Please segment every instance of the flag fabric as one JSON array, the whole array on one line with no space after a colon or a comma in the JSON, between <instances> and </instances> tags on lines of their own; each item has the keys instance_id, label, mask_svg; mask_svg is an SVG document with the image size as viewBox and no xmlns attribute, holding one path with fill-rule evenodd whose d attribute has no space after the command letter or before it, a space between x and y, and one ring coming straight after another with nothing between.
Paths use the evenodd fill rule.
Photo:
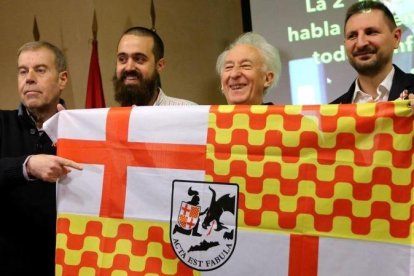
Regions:
<instances>
[{"instance_id":1,"label":"flag fabric","mask_svg":"<svg viewBox=\"0 0 414 276\"><path fill-rule=\"evenodd\" d=\"M95 38L92 41L92 51L91 55L89 71L87 89L86 97L85 108L101 108L105 107L105 102L102 82L100 68L99 64L98 49L98 42Z\"/></svg>"},{"instance_id":2,"label":"flag fabric","mask_svg":"<svg viewBox=\"0 0 414 276\"><path fill-rule=\"evenodd\" d=\"M87 110L64 110L46 122L46 131L57 143L58 155L84 164L84 170L72 172L58 183L58 209L56 267L57 275L145 275L315 275L414 275L413 234L413 115L406 101L365 104L304 106L228 106L142 107Z\"/></svg>"}]
</instances>

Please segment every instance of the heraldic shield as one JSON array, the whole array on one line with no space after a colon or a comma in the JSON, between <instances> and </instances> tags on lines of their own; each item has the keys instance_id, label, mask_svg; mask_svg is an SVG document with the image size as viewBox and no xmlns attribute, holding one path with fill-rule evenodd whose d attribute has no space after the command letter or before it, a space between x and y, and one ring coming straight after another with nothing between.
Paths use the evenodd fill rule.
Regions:
<instances>
[{"instance_id":1,"label":"heraldic shield","mask_svg":"<svg viewBox=\"0 0 414 276\"><path fill-rule=\"evenodd\" d=\"M170 234L171 244L175 253L180 260L193 269L200 271L207 271L216 269L225 264L231 256L235 248L237 234L238 186L235 184L208 182L174 180L173 185L171 206L170 229Z\"/></svg>"}]
</instances>

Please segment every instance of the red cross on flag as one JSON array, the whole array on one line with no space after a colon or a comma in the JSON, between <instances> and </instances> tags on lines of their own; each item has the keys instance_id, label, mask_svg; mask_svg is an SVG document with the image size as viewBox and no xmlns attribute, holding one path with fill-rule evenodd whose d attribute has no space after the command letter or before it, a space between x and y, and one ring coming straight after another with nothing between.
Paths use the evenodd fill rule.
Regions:
<instances>
[{"instance_id":1,"label":"red cross on flag","mask_svg":"<svg viewBox=\"0 0 414 276\"><path fill-rule=\"evenodd\" d=\"M405 101L373 104L301 106L174 106L71 110L60 112L45 124L46 131L57 144L58 154L83 164L85 170L72 172L58 183L58 205L56 267L57 275L145 275L377 275L413 275L413 217L414 137L412 112Z\"/></svg>"}]
</instances>

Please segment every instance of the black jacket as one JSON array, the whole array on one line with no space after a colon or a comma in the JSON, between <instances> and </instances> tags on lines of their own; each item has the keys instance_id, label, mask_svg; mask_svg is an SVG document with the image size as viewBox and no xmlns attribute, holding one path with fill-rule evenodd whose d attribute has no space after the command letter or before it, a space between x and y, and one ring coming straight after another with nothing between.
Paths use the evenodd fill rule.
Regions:
<instances>
[{"instance_id":1,"label":"black jacket","mask_svg":"<svg viewBox=\"0 0 414 276\"><path fill-rule=\"evenodd\" d=\"M56 185L38 180L34 181L27 181L23 175L23 164L28 155L42 153L55 155L56 151L46 133L40 135L34 123L27 113L24 107L20 106L18 110L8 111L0 111L0 209L2 222L0 228L0 275L54 275L55 236L56 230Z\"/></svg>"},{"instance_id":2,"label":"black jacket","mask_svg":"<svg viewBox=\"0 0 414 276\"><path fill-rule=\"evenodd\" d=\"M406 89L410 91L414 91L414 75L405 73L394 64L395 71L389 96L388 100L391 101L399 98L400 94ZM348 103L352 103L352 101L355 89L355 80L347 92L332 102L330 103L333 104Z\"/></svg>"}]
</instances>

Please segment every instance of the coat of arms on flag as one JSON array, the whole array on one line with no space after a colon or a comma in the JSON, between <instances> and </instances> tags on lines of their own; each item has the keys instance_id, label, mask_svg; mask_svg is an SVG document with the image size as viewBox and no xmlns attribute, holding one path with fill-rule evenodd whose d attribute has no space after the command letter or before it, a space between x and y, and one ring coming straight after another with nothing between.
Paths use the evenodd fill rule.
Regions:
<instances>
[{"instance_id":1,"label":"coat of arms on flag","mask_svg":"<svg viewBox=\"0 0 414 276\"><path fill-rule=\"evenodd\" d=\"M183 229L184 230L191 230L195 227L195 233L192 235L197 235L198 223L200 212L200 207L198 206L192 205L191 202L182 202L180 208L180 212L178 216L177 227L179 227Z\"/></svg>"},{"instance_id":2,"label":"coat of arms on flag","mask_svg":"<svg viewBox=\"0 0 414 276\"><path fill-rule=\"evenodd\" d=\"M232 254L235 248L237 232L237 205L238 189L237 185L218 183L185 181L175 180L173 184L172 202L171 209L171 224L170 229L171 243L178 258L183 262L194 269L201 271L206 271L213 270L225 264Z\"/></svg>"},{"instance_id":3,"label":"coat of arms on flag","mask_svg":"<svg viewBox=\"0 0 414 276\"><path fill-rule=\"evenodd\" d=\"M413 204L414 166L414 117L406 101L362 104L306 106L227 106L139 107L62 111L45 124L45 128L51 138L57 142L57 154L83 164L84 171L73 171L58 184L56 270L57 275L235 275L343 276L351 275L402 276L414 274Z\"/></svg>"}]
</instances>

